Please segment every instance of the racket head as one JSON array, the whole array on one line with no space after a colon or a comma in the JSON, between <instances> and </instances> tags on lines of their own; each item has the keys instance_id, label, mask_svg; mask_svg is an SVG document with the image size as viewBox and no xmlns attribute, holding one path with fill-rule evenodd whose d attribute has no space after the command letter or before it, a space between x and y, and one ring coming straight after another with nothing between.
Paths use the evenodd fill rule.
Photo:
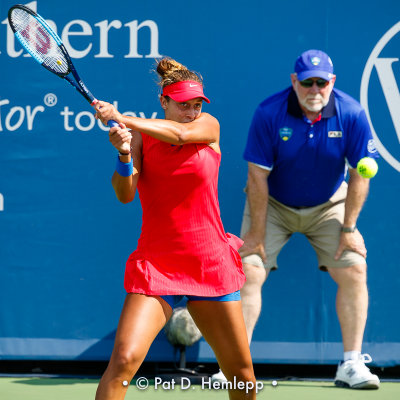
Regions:
<instances>
[{"instance_id":1,"label":"racket head","mask_svg":"<svg viewBox=\"0 0 400 400\"><path fill-rule=\"evenodd\" d=\"M71 72L71 60L59 37L51 28L42 17L29 8L20 4L18 4L11 7L8 12L8 19L10 26L20 43L37 62L53 73L63 78Z\"/></svg>"}]
</instances>

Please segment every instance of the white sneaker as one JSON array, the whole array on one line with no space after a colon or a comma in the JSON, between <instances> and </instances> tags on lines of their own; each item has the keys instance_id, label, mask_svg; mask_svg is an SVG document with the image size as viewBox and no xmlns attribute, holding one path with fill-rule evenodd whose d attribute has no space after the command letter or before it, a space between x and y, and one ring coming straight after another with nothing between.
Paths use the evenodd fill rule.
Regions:
<instances>
[{"instance_id":1,"label":"white sneaker","mask_svg":"<svg viewBox=\"0 0 400 400\"><path fill-rule=\"evenodd\" d=\"M350 360L343 362L339 364L334 382L336 386L341 387L345 387L355 389L378 389L380 385L380 381L377 375L372 374L365 364L370 362L373 360L369 354L360 354L359 359L357 360Z\"/></svg>"},{"instance_id":2,"label":"white sneaker","mask_svg":"<svg viewBox=\"0 0 400 400\"><path fill-rule=\"evenodd\" d=\"M213 374L211 378L212 382L227 382L227 380L225 376L221 370L218 371L220 372Z\"/></svg>"}]
</instances>

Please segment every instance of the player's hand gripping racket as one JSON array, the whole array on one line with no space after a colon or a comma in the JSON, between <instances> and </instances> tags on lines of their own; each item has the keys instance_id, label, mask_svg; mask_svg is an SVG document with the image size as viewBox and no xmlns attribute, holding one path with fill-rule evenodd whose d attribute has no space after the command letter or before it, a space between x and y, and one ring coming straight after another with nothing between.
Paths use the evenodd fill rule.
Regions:
<instances>
[{"instance_id":1,"label":"player's hand gripping racket","mask_svg":"<svg viewBox=\"0 0 400 400\"><path fill-rule=\"evenodd\" d=\"M35 60L49 71L66 80L93 106L97 103L97 99L92 95L79 76L75 68L67 51L58 35L53 31L42 17L29 8L23 5L14 5L9 9L8 18L10 26L19 41ZM107 125L111 127L120 125L115 121L109 120Z\"/></svg>"}]
</instances>

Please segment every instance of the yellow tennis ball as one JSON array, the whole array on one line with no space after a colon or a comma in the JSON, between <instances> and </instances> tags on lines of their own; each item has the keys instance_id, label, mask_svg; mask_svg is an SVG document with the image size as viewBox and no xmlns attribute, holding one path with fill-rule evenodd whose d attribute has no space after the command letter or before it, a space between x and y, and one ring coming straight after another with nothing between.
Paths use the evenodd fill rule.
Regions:
<instances>
[{"instance_id":1,"label":"yellow tennis ball","mask_svg":"<svg viewBox=\"0 0 400 400\"><path fill-rule=\"evenodd\" d=\"M378 165L374 159L370 157L365 157L360 160L359 161L357 165L357 171L362 177L367 178L373 178L376 174L378 170Z\"/></svg>"},{"instance_id":2,"label":"yellow tennis ball","mask_svg":"<svg viewBox=\"0 0 400 400\"><path fill-rule=\"evenodd\" d=\"M59 60L56 61L58 65L61 65L63 63Z\"/></svg>"}]
</instances>

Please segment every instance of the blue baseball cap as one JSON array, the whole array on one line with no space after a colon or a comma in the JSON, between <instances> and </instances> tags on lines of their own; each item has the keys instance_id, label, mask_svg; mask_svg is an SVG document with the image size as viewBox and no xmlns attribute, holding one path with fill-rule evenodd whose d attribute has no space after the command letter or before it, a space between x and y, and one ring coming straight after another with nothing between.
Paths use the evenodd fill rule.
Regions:
<instances>
[{"instance_id":1,"label":"blue baseball cap","mask_svg":"<svg viewBox=\"0 0 400 400\"><path fill-rule=\"evenodd\" d=\"M295 71L297 74L297 79L301 81L309 78L316 77L324 79L328 81L332 79L333 75L333 64L329 56L325 52L318 50L311 49L304 52L297 58L295 65Z\"/></svg>"}]
</instances>

